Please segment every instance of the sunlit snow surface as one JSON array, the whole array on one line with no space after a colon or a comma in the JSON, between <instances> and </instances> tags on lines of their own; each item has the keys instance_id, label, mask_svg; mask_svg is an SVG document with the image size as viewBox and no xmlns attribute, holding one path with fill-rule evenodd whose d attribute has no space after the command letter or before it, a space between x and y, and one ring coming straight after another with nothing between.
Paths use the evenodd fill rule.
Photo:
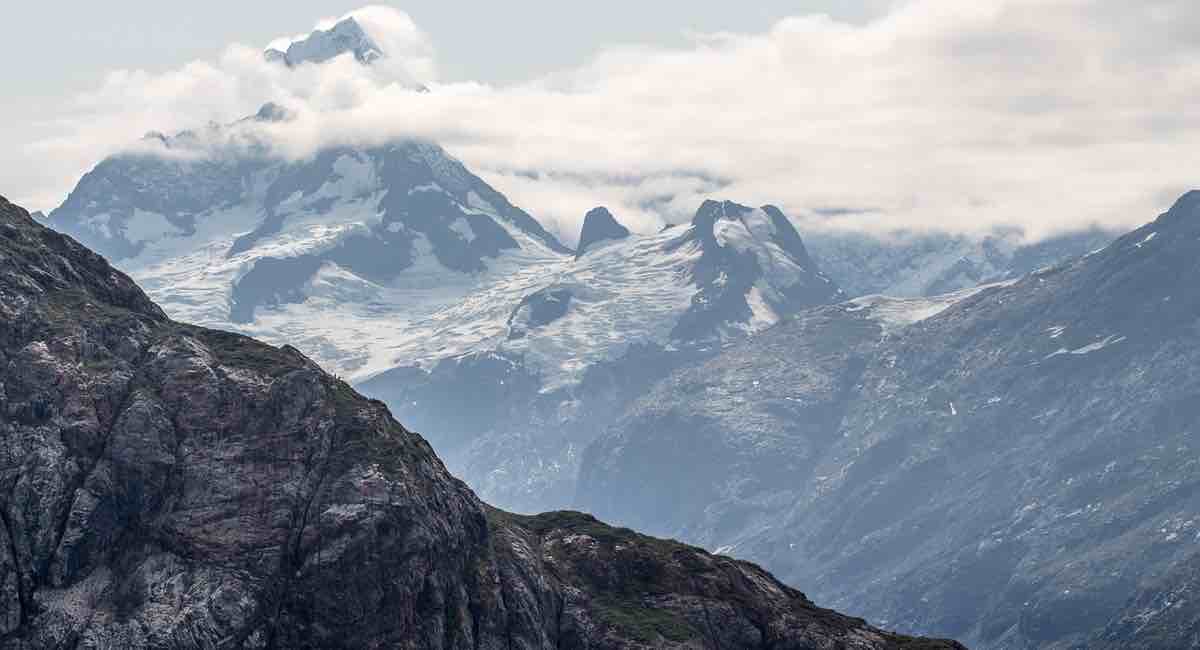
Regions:
<instances>
[{"instance_id":1,"label":"sunlit snow surface","mask_svg":"<svg viewBox=\"0 0 1200 650\"><path fill-rule=\"evenodd\" d=\"M197 231L188 237L176 230L159 232L139 256L119 262L175 319L242 332L276 344L291 343L331 370L357 382L397 366L431 366L440 360L476 352L497 351L524 358L527 366L540 373L546 391L577 381L591 363L620 356L633 343L671 344L669 335L698 292L690 272L703 251L685 226L604 244L578 259L555 251L493 214L520 246L488 261L487 270L472 275L447 269L437 261L428 242L419 236L414 246L414 264L386 286L368 281L328 261L304 286L305 302L255 310L254 322L235 325L229 318L232 286L261 258L293 256L330 249L349 234L365 232L378 222L379 192L368 193L370 170L345 167L337 184L305 199L351 194L359 198L336 201L327 212L307 215L299 204L278 233L259 239L251 249L229 256L234 240L257 226L262 216L250 205L210 212L197 219ZM723 223L720 244L754 254L766 272L746 296L754 317L738 327L744 333L759 331L779 321L768 300L805 273L767 235ZM572 297L566 314L523 337L510 337L510 318L523 298L543 288L568 291ZM473 196L468 211L487 214L490 206ZM434 186L419 191L442 191Z\"/></svg>"},{"instance_id":2,"label":"sunlit snow surface","mask_svg":"<svg viewBox=\"0 0 1200 650\"><path fill-rule=\"evenodd\" d=\"M751 209L731 203L706 202L694 223L651 234L598 242L579 258L434 144L410 142L375 150L336 150L311 160L289 162L265 157L194 162L144 156L111 158L86 177L54 216L55 225L104 250L177 320L236 331L279 345L292 344L328 369L356 383L397 367L431 367L443 360L492 351L523 362L548 391L578 382L594 363L621 357L632 345L672 346L745 337L775 324L787 312L837 293L831 282L812 265L796 234L765 209ZM186 147L191 140L182 135L163 140L171 147ZM553 306L531 321L532 304Z\"/></svg>"}]
</instances>

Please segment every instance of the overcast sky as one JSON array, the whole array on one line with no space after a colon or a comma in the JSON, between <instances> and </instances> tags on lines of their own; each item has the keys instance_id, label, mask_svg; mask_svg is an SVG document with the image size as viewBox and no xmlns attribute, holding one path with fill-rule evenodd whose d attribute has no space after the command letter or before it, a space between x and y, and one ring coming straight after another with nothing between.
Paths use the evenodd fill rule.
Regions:
<instances>
[{"instance_id":1,"label":"overcast sky","mask_svg":"<svg viewBox=\"0 0 1200 650\"><path fill-rule=\"evenodd\" d=\"M682 216L702 197L713 193L750 203L774 201L797 215L818 208L862 208L851 227L932 227L971 231L1011 222L1042 233L1093 222L1128 226L1148 220L1195 180L1200 90L1200 4L1190 0L895 0L708 2L661 1L471 3L421 0L392 4L396 62L421 60L406 68L435 88L431 96L412 97L395 78L343 64L285 74L266 68L256 51L277 37L307 32L321 19L340 16L363 3L335 1L165 3L128 0L118 3L37 2L8 6L0 73L8 84L0 112L0 193L38 209L54 208L83 172L148 129L170 130L247 115L263 100L285 100L302 118L274 135L281 153L300 157L325 144L414 136L435 138L522 206L567 233L591 204L612 203L643 230Z\"/></svg>"},{"instance_id":2,"label":"overcast sky","mask_svg":"<svg viewBox=\"0 0 1200 650\"><path fill-rule=\"evenodd\" d=\"M885 8L888 0L757 0L747 3L670 0L608 0L604 2L563 2L559 0L516 0L492 3L463 0L407 0L403 2L379 2L405 11L437 43L441 75L448 80L515 81L578 64L605 46L621 43L683 44L686 31L764 31L784 16L823 11L844 20L861 21ZM134 0L83 3L72 0L46 0L5 6L6 31L3 48L13 56L0 57L0 75L21 95L59 99L94 85L107 70L130 67L165 70L196 59L215 58L228 43L265 44L278 36L308 31L319 18L341 15L369 3L365 0L209 0L189 3Z\"/></svg>"},{"instance_id":3,"label":"overcast sky","mask_svg":"<svg viewBox=\"0 0 1200 650\"><path fill-rule=\"evenodd\" d=\"M215 60L229 43L264 45L278 37L308 32L318 19L342 15L367 4L368 0L212 0L188 3L135 0L84 3L73 0L48 0L17 3L5 8L5 23L19 28L6 30L0 66L0 78L7 81L9 99L0 104L0 193L46 210L58 204L75 179L53 182L54 175L27 168L25 145L60 132L53 120L82 93L95 89L107 73L120 68L164 72L195 60ZM738 3L673 0L610 0L602 3L525 0L492 3L469 0L409 0L380 3L406 11L437 46L439 78L445 81L472 80L495 84L518 82L581 64L609 45L631 43L677 46L686 43L688 32L764 31L784 16L799 13L824 12L844 20L860 22L880 12L889 0L756 0L749 8Z\"/></svg>"}]
</instances>

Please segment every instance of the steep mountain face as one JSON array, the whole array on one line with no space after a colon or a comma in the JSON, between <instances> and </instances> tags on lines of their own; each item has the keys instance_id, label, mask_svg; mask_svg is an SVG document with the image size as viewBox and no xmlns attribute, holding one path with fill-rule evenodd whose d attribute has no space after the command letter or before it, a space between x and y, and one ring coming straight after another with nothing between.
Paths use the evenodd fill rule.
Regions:
<instances>
[{"instance_id":1,"label":"steep mountain face","mask_svg":"<svg viewBox=\"0 0 1200 650\"><path fill-rule=\"evenodd\" d=\"M362 390L385 401L404 419L429 431L449 465L488 499L524 512L566 506L573 494L580 452L628 403L675 367L711 356L724 345L742 339L805 307L837 301L843 296L810 259L798 234L784 215L773 207L754 209L728 202L709 201L702 205L692 223L649 236L630 236L587 247L581 257L524 269L519 276L491 285L461 304L435 315L410 345L412 360L430 353L428 340L441 344L427 364L404 366L361 383Z\"/></svg>"},{"instance_id":2,"label":"steep mountain face","mask_svg":"<svg viewBox=\"0 0 1200 650\"><path fill-rule=\"evenodd\" d=\"M384 52L366 33L353 17L347 17L326 30L316 30L304 38L290 43L286 50L267 49L264 54L267 60L282 63L290 67L306 63L319 64L346 53L351 53L358 62L365 64L369 64L384 56Z\"/></svg>"},{"instance_id":3,"label":"steep mountain face","mask_svg":"<svg viewBox=\"0 0 1200 650\"><path fill-rule=\"evenodd\" d=\"M819 597L889 627L955 636L983 648L1192 647L1200 620L1196 566L1200 524L1200 482L1195 445L1200 423L1200 337L1200 193L1190 193L1153 223L1084 258L1037 272L1023 279L936 300L870 298L809 311L660 384L584 454L577 503L599 514L761 561L782 575L810 586Z\"/></svg>"},{"instance_id":4,"label":"steep mountain face","mask_svg":"<svg viewBox=\"0 0 1200 650\"><path fill-rule=\"evenodd\" d=\"M754 566L607 526L576 512L521 517L488 508L446 471L427 443L392 420L384 405L361 397L292 348L274 348L242 336L173 322L127 277L80 245L37 224L25 212L0 199L0 627L2 648L410 647L431 648L952 648L956 644L893 636L814 605Z\"/></svg>"},{"instance_id":5,"label":"steep mountain face","mask_svg":"<svg viewBox=\"0 0 1200 650\"><path fill-rule=\"evenodd\" d=\"M934 299L863 298L852 302L807 310L751 340L737 344L705 363L686 366L653 386L588 450L583 462L578 501L586 507L621 517L624 522L684 535L714 547L729 544L729 536L740 538L777 521L777 509L801 500L807 485L796 478L809 475L852 402L851 398L879 341L889 333L930 317L979 290L971 290Z\"/></svg>"},{"instance_id":6,"label":"steep mountain face","mask_svg":"<svg viewBox=\"0 0 1200 650\"><path fill-rule=\"evenodd\" d=\"M1103 248L1121 234L1093 227L1050 237L1033 243L1024 243L1020 232L1012 230L980 237L931 232L896 232L879 235L857 232L815 230L806 234L806 240L817 262L850 296L860 296L878 294L900 297L934 296L993 282L1017 278L1040 269Z\"/></svg>"}]
</instances>

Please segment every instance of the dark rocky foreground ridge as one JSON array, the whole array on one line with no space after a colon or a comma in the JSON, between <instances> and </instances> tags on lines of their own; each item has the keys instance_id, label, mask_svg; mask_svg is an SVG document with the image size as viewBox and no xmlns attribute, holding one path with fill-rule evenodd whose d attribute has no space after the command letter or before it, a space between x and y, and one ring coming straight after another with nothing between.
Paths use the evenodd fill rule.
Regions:
<instances>
[{"instance_id":1,"label":"dark rocky foreground ridge","mask_svg":"<svg viewBox=\"0 0 1200 650\"><path fill-rule=\"evenodd\" d=\"M985 289L928 318L902 328L877 317L876 309L906 309L904 304L867 300L812 309L657 385L588 451L582 464L578 504L608 519L748 557L809 590L818 600L903 631L952 636L982 648L1200 648L1200 371L1200 192L1191 192L1158 219L1088 256L1040 270L1014 283Z\"/></svg>"},{"instance_id":2,"label":"dark rocky foreground ridge","mask_svg":"<svg viewBox=\"0 0 1200 650\"><path fill-rule=\"evenodd\" d=\"M515 516L484 506L464 484L450 476L424 440L395 422L381 403L365 399L291 348L274 348L248 338L173 322L130 280L80 244L35 223L25 211L0 199L0 528L0 648L652 648L954 648L957 644L891 635L815 605L759 568L683 545L612 528L580 513Z\"/></svg>"}]
</instances>

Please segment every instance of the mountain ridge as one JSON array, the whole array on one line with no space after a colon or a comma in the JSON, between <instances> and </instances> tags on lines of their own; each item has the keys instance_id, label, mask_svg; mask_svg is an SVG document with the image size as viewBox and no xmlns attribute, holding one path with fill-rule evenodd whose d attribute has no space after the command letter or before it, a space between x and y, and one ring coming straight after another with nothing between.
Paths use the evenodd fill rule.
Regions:
<instances>
[{"instance_id":1,"label":"mountain ridge","mask_svg":"<svg viewBox=\"0 0 1200 650\"><path fill-rule=\"evenodd\" d=\"M246 337L173 322L126 276L74 241L41 225L0 197L0 400L4 446L0 450L0 647L17 649L82 647L356 647L382 645L458 648L551 648L734 647L957 648L958 644L891 635L819 607L754 566L604 525L578 512L518 517L483 506L463 483L450 476L424 439L398 425L380 402L366 400L291 347L273 348Z\"/></svg>"},{"instance_id":2,"label":"mountain ridge","mask_svg":"<svg viewBox=\"0 0 1200 650\"><path fill-rule=\"evenodd\" d=\"M612 212L585 217L579 252L569 250L537 221L435 144L410 140L374 147L329 147L302 161L281 160L259 145L258 128L290 117L286 107L267 105L252 119L150 140L168 150L109 158L82 180L49 222L101 251L134 276L173 317L293 346L391 406L396 415L426 431L448 464L491 502L528 513L569 506L582 450L635 396L678 366L697 362L806 308L850 299L788 216L774 206L753 207L712 199L701 204L690 222L652 234L629 234ZM934 283L953 287L1011 264L991 262ZM942 259L972 247L956 240L932 246L930 255ZM886 277L901 275L910 251L903 246ZM599 241L582 236L589 224L604 224ZM240 143L237 147L210 147L209 141Z\"/></svg>"},{"instance_id":3,"label":"mountain ridge","mask_svg":"<svg viewBox=\"0 0 1200 650\"><path fill-rule=\"evenodd\" d=\"M478 294L477 299L442 313L428 338L445 346L438 360L423 366L406 365L370 378L359 385L364 391L389 403L401 417L428 430L447 462L488 498L522 512L565 506L573 489L579 451L640 388L676 367L711 355L725 345L759 332L796 310L837 299L838 289L808 257L799 236L781 212L713 201L702 204L692 225L608 241L575 259L559 263L551 272L534 269L535 282L515 293L503 283ZM474 342L480 328L473 323L492 323L497 335ZM721 221L715 214L723 209L731 220ZM470 405L462 405L462 395L473 395Z\"/></svg>"},{"instance_id":4,"label":"mountain ridge","mask_svg":"<svg viewBox=\"0 0 1200 650\"><path fill-rule=\"evenodd\" d=\"M348 17L339 21L328 29L317 29L302 39L291 41L285 51L268 47L264 52L264 56L267 61L283 63L289 67L294 67L306 63L319 64L341 55L349 53L361 64L368 65L387 55L367 34L353 17Z\"/></svg>"},{"instance_id":5,"label":"mountain ridge","mask_svg":"<svg viewBox=\"0 0 1200 650\"><path fill-rule=\"evenodd\" d=\"M699 544L746 555L809 587L824 600L900 630L952 635L980 648L1187 647L1200 611L1185 595L1197 588L1194 579L1197 491L1193 451L1199 417L1195 368L1200 302L1191 288L1200 272L1200 195L1189 193L1153 222L1120 237L1103 250L948 300L871 298L811 309L698 365L678 370L653 388L585 451L575 507Z\"/></svg>"}]
</instances>

